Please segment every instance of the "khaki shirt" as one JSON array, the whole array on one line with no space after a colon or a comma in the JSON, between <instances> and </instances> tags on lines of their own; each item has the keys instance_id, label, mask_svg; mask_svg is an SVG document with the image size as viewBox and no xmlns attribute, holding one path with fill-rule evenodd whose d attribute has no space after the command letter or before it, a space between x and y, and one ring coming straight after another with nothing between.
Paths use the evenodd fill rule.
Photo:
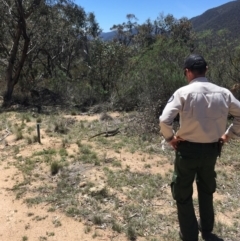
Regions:
<instances>
[{"instance_id":1,"label":"khaki shirt","mask_svg":"<svg viewBox=\"0 0 240 241\"><path fill-rule=\"evenodd\" d=\"M160 125L161 131L166 140L171 138L174 134L172 126L173 121L179 112L180 120L180 127L176 135L190 142L207 143L217 142L220 137L225 133L230 137L240 137L240 103L228 89L221 87L209 82L206 77L200 77L193 80L187 85L177 90L169 100L159 119L160 119ZM229 113L234 117L233 123L232 123L227 130L227 119Z\"/></svg>"}]
</instances>

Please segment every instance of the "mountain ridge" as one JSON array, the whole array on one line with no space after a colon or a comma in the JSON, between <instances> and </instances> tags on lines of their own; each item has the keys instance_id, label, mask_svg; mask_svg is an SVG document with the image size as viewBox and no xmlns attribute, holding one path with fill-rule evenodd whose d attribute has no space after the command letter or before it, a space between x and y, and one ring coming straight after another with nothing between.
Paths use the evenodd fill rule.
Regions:
<instances>
[{"instance_id":1,"label":"mountain ridge","mask_svg":"<svg viewBox=\"0 0 240 241\"><path fill-rule=\"evenodd\" d=\"M188 20L192 23L193 29L194 31L199 32L210 29L214 31L214 32L223 29L228 29L231 36L235 38L240 37L240 0L235 0L207 10L201 14L190 19ZM105 32L101 33L100 37L106 41L112 40L116 34L116 31L113 31L109 32Z\"/></svg>"},{"instance_id":2,"label":"mountain ridge","mask_svg":"<svg viewBox=\"0 0 240 241\"><path fill-rule=\"evenodd\" d=\"M239 36L240 34L240 2L239 0L237 1L231 1L229 2L214 8L210 9L199 15L190 19L192 23L193 29L197 32L205 30L210 29L214 31L217 31L221 29L228 29L233 36Z\"/></svg>"}]
</instances>

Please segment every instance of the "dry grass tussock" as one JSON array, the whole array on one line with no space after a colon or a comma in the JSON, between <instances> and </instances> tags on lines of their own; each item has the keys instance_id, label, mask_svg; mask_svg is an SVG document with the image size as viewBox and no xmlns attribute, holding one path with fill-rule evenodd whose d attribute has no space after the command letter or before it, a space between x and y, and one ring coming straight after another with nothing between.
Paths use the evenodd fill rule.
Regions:
<instances>
[{"instance_id":1,"label":"dry grass tussock","mask_svg":"<svg viewBox=\"0 0 240 241\"><path fill-rule=\"evenodd\" d=\"M32 218L36 225L25 224L24 228L12 233L11 240L30 240L32 231L36 233L37 221L46 232L39 235L31 240L49 240L74 241L81 236L81 240L148 240L153 241L178 240L178 226L176 208L170 192L171 175L173 167L174 152L162 149L160 144L162 140L159 135L149 134L138 129L141 123L137 113L115 113L84 114L73 112L63 113L59 111L46 114L37 114L27 110L23 112L14 111L0 113L0 135L1 158L0 167L9 171L7 184L1 179L1 187L7 186L8 195L13 194L15 202L21 201L18 212L19 216L23 207L36 212L31 215L22 215L20 222L24 223L25 218ZM235 241L240 240L240 204L239 200L240 192L240 186L239 141L232 141L224 147L222 156L217 165L217 177L218 187L215 195L216 225L214 231L226 241ZM72 221L65 222L55 219L47 222L50 216L60 215L74 221L73 230L82 228L82 233L73 237L71 232L65 235L61 233L64 228L71 230ZM40 129L41 145L38 141L36 126L40 122ZM194 203L197 211L198 204L195 190L194 193ZM46 213L41 216L35 214L41 211ZM114 130L119 130L113 135L108 135ZM1 238L5 235L0 232Z\"/></svg>"}]
</instances>

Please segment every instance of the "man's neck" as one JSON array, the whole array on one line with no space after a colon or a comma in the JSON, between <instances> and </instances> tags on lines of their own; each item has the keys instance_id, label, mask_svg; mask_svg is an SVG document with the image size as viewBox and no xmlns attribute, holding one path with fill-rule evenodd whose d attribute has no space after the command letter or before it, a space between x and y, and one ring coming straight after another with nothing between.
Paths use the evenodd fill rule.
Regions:
<instances>
[{"instance_id":1,"label":"man's neck","mask_svg":"<svg viewBox=\"0 0 240 241\"><path fill-rule=\"evenodd\" d=\"M205 79L205 75L192 75L191 78L188 79L188 83L189 83L193 80L197 78L204 77Z\"/></svg>"}]
</instances>

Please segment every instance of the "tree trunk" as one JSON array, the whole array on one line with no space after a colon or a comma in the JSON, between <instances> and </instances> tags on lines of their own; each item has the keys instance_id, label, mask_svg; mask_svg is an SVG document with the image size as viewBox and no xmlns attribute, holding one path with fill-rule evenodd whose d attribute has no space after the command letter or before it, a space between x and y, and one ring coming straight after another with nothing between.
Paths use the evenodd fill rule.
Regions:
<instances>
[{"instance_id":1,"label":"tree trunk","mask_svg":"<svg viewBox=\"0 0 240 241\"><path fill-rule=\"evenodd\" d=\"M16 58L19 45L20 38L21 36L21 31L22 33L18 23L17 27L13 45L8 62L8 66L6 70L6 74L5 78L7 85L6 93L4 95L4 99L3 106L7 107L10 103L14 87L15 83L14 82L13 76L14 66Z\"/></svg>"},{"instance_id":2,"label":"tree trunk","mask_svg":"<svg viewBox=\"0 0 240 241\"><path fill-rule=\"evenodd\" d=\"M11 77L8 81L7 79L7 89L4 95L4 98L3 107L7 107L9 106L11 101L12 95L14 88L14 83Z\"/></svg>"},{"instance_id":3,"label":"tree trunk","mask_svg":"<svg viewBox=\"0 0 240 241\"><path fill-rule=\"evenodd\" d=\"M16 27L16 30L13 41L13 46L9 56L8 65L6 70L6 74L5 79L7 84L7 88L5 93L4 95L4 99L3 106L6 107L10 105L11 100L14 88L14 87L18 82L24 63L27 57L27 53L30 41L30 38L28 37L26 25L26 18L29 17L32 12L34 4L39 4L41 0L36 1L36 2L37 3L33 2L33 5L29 8L28 15L24 14L24 10L22 4L22 0L17 0L15 1L18 12L18 23ZM22 53L19 54L19 60L16 64L16 60L18 56L19 46L20 41L22 36L24 40L23 50L22 48Z\"/></svg>"}]
</instances>

